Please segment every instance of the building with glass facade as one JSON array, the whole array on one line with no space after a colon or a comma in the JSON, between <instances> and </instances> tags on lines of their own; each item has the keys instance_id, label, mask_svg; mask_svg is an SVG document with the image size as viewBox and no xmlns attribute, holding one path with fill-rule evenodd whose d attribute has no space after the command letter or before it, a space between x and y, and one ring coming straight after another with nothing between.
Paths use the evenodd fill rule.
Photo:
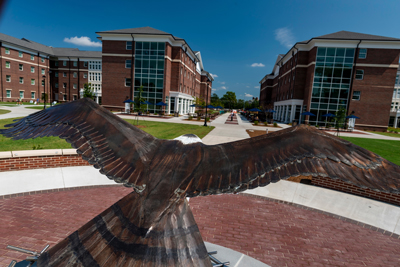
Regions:
<instances>
[{"instance_id":1,"label":"building with glass facade","mask_svg":"<svg viewBox=\"0 0 400 267\"><path fill-rule=\"evenodd\" d=\"M190 106L195 103L195 97L210 101L213 77L204 69L200 51L192 50L185 40L168 33L149 27L97 32L102 43L102 83L103 105L108 106L122 106L123 101L128 98L134 100L140 97L151 104L145 105L145 109L152 113L164 111L168 114L173 113L185 114L194 112L195 108ZM167 106L163 108L154 104L164 102Z\"/></svg>"},{"instance_id":2,"label":"building with glass facade","mask_svg":"<svg viewBox=\"0 0 400 267\"><path fill-rule=\"evenodd\" d=\"M336 112L340 109L345 109L347 115L353 114L361 118L356 120L355 127L361 129L386 130L394 104L391 108L393 92L393 86L398 83L396 77L399 65L400 39L350 32L343 31L318 37L306 41L296 43L286 54L278 56L272 73L266 75L260 82L260 103L265 107L275 109L274 120L288 123L295 120L312 124L325 125L328 120L323 115ZM309 111L316 116L305 116L299 115L305 111Z\"/></svg>"}]
</instances>

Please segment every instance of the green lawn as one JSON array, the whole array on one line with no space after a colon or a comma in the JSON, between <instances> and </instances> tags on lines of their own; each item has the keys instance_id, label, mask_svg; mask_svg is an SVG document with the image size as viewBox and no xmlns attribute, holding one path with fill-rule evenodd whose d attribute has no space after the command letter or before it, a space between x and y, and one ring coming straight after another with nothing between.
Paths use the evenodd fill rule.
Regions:
<instances>
[{"instance_id":1,"label":"green lawn","mask_svg":"<svg viewBox=\"0 0 400 267\"><path fill-rule=\"evenodd\" d=\"M42 106L33 106L31 107L25 107L28 109L32 109L43 110L44 107ZM49 107L51 106L47 106L47 108Z\"/></svg>"},{"instance_id":2,"label":"green lawn","mask_svg":"<svg viewBox=\"0 0 400 267\"><path fill-rule=\"evenodd\" d=\"M385 132L384 132L368 131L368 132L376 134L378 134L386 136L395 137L400 138L400 134Z\"/></svg>"},{"instance_id":3,"label":"green lawn","mask_svg":"<svg viewBox=\"0 0 400 267\"><path fill-rule=\"evenodd\" d=\"M394 163L398 165L400 165L400 141L387 140L371 139L364 138L346 137L340 137L351 142L359 146L369 150Z\"/></svg>"},{"instance_id":4,"label":"green lawn","mask_svg":"<svg viewBox=\"0 0 400 267\"><path fill-rule=\"evenodd\" d=\"M207 127L194 125L159 122L143 121L139 121L139 125L147 126L141 129L160 139L172 139L181 135L190 133L195 134L202 138L210 132L215 127ZM39 146L43 149L56 149L71 148L71 145L64 140L57 137L48 137L24 140L12 140L1 135L0 136L0 151L30 150ZM0 128L4 128L5 125L13 122L14 119L6 119L0 120ZM127 120L128 122L133 124L134 120Z\"/></svg>"},{"instance_id":5,"label":"green lawn","mask_svg":"<svg viewBox=\"0 0 400 267\"><path fill-rule=\"evenodd\" d=\"M12 112L10 110L6 110L0 109L0 116L2 114L6 114Z\"/></svg>"}]
</instances>

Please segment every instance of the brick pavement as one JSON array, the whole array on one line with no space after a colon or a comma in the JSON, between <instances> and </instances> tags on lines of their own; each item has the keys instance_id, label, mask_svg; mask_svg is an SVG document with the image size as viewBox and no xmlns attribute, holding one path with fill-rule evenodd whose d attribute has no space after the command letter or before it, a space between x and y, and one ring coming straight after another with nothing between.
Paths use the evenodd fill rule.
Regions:
<instances>
[{"instance_id":1,"label":"brick pavement","mask_svg":"<svg viewBox=\"0 0 400 267\"><path fill-rule=\"evenodd\" d=\"M272 266L399 266L400 240L327 215L285 204L243 195L221 195L217 196L199 197L189 200L199 227L205 241L224 246L251 256ZM7 244L19 246L40 251L47 243L53 245L132 190L125 187L108 187L73 190L24 196L0 200L0 266L6 266L13 259L22 259L26 256L5 249Z\"/></svg>"}]
</instances>

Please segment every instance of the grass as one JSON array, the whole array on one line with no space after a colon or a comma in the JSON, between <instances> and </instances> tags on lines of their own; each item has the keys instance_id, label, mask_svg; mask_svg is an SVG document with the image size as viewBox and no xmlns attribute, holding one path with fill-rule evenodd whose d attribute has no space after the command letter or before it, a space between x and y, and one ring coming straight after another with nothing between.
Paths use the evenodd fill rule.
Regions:
<instances>
[{"instance_id":1,"label":"grass","mask_svg":"<svg viewBox=\"0 0 400 267\"><path fill-rule=\"evenodd\" d=\"M368 150L369 150L394 163L400 166L400 141L389 140L369 139L365 138L345 137L340 137L342 138Z\"/></svg>"},{"instance_id":2,"label":"grass","mask_svg":"<svg viewBox=\"0 0 400 267\"><path fill-rule=\"evenodd\" d=\"M163 139L172 139L185 134L196 134L200 138L202 138L208 134L211 130L216 127L207 127L196 125L187 124L171 123L164 122L144 121L139 120L139 124L146 127L141 129L150 134L158 138ZM127 119L128 122L135 125L137 121Z\"/></svg>"},{"instance_id":3,"label":"grass","mask_svg":"<svg viewBox=\"0 0 400 267\"><path fill-rule=\"evenodd\" d=\"M6 114L11 112L12 111L0 109L0 116L2 114Z\"/></svg>"},{"instance_id":4,"label":"grass","mask_svg":"<svg viewBox=\"0 0 400 267\"><path fill-rule=\"evenodd\" d=\"M43 110L44 107L42 106L34 106L32 107L25 107L28 109L32 109ZM49 105L47 108L50 107Z\"/></svg>"},{"instance_id":5,"label":"grass","mask_svg":"<svg viewBox=\"0 0 400 267\"><path fill-rule=\"evenodd\" d=\"M201 138L208 134L214 127L206 127L194 125L170 123L145 121L139 121L139 124L146 127L141 129L149 133L158 138L163 139L172 139L184 134L188 134L190 133L195 134ZM42 149L62 149L71 148L71 145L64 140L57 137L47 137L24 140L12 140L1 135L0 136L0 151L31 150L38 146ZM7 119L0 120L0 129L4 128L4 125L12 123L15 118ZM136 121L133 120L126 120L132 124Z\"/></svg>"}]
</instances>

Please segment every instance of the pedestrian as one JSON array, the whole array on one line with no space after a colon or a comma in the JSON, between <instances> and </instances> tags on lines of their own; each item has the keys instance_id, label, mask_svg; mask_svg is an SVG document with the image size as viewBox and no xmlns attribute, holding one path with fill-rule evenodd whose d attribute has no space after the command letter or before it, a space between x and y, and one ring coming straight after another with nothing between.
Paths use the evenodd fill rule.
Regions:
<instances>
[{"instance_id":1,"label":"pedestrian","mask_svg":"<svg viewBox=\"0 0 400 267\"><path fill-rule=\"evenodd\" d=\"M234 113L232 110L231 115L231 121L233 121Z\"/></svg>"}]
</instances>

